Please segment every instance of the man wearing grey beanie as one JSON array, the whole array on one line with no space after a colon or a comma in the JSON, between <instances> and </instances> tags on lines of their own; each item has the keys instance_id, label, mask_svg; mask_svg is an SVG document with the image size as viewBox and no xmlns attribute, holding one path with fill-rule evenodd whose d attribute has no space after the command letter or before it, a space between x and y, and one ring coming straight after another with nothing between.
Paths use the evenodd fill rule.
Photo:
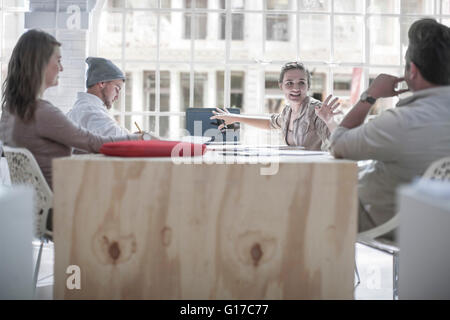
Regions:
<instances>
[{"instance_id":1,"label":"man wearing grey beanie","mask_svg":"<svg viewBox=\"0 0 450 320\"><path fill-rule=\"evenodd\" d=\"M125 77L122 71L110 60L98 57L89 57L85 60L88 65L86 85L87 92L79 92L75 103L72 109L68 112L67 116L74 122L86 129L97 134L105 136L119 136L129 134L129 131L118 124L108 112L111 108L113 104L118 98L121 90L125 81ZM160 139L152 134L144 133L143 138L145 140Z\"/></svg>"}]
</instances>

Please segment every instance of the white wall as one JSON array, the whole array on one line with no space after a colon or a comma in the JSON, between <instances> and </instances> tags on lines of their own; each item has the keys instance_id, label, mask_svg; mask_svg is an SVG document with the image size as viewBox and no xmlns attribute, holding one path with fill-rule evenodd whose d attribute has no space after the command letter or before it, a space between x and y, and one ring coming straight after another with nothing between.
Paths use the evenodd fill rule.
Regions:
<instances>
[{"instance_id":1,"label":"white wall","mask_svg":"<svg viewBox=\"0 0 450 320\"><path fill-rule=\"evenodd\" d=\"M58 41L62 43L61 51L62 53L62 62L64 70L60 75L60 82L58 86L48 89L45 93L44 98L49 100L56 106L60 108L63 112L67 112L75 101L77 92L81 91L85 91L85 75L86 67L85 60L87 56L87 48L88 40L87 31L89 27L89 15L95 5L96 0L30 0L30 12L25 14L25 29L38 28L42 29L55 36Z\"/></svg>"}]
</instances>

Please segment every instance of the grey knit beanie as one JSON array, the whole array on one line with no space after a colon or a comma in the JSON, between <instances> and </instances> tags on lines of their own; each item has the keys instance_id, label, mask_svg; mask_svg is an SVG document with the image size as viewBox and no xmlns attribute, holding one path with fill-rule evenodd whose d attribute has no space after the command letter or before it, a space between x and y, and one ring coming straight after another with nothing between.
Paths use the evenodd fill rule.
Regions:
<instances>
[{"instance_id":1,"label":"grey knit beanie","mask_svg":"<svg viewBox=\"0 0 450 320\"><path fill-rule=\"evenodd\" d=\"M86 85L87 89L88 88L95 84L99 82L105 82L120 79L125 80L125 77L122 71L115 65L111 61L107 59L96 57L89 57L85 60L88 65Z\"/></svg>"}]
</instances>

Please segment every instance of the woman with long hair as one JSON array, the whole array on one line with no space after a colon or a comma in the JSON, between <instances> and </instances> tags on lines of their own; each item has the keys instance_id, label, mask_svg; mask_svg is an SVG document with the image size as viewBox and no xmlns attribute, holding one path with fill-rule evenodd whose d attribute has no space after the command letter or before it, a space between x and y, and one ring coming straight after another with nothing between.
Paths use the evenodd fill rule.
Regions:
<instances>
[{"instance_id":1,"label":"woman with long hair","mask_svg":"<svg viewBox=\"0 0 450 320\"><path fill-rule=\"evenodd\" d=\"M60 48L61 44L51 35L45 32L37 30L30 30L22 35L14 48L8 66L8 72L3 87L2 115L0 122L0 139L6 145L13 147L20 147L28 149L35 157L51 189L52 187L52 158L72 155L72 147L90 152L98 152L103 143L126 140L138 140L143 137L137 134L133 134L117 137L106 137L96 135L76 125L67 118L60 109L54 106L48 101L42 99L45 90L58 84L59 73L63 71Z\"/></svg>"}]
</instances>

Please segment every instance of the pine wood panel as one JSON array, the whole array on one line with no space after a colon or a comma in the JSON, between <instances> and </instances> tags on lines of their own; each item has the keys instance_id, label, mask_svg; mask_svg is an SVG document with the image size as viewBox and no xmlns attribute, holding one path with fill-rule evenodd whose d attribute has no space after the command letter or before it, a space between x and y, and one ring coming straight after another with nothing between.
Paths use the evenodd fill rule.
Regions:
<instances>
[{"instance_id":1,"label":"pine wood panel","mask_svg":"<svg viewBox=\"0 0 450 320\"><path fill-rule=\"evenodd\" d=\"M355 162L328 160L311 162L281 163L277 174L270 176L260 176L260 164L216 164L176 165L171 162L146 159L124 159L86 156L54 160L54 185L55 299L353 299L354 245L356 233L356 191L357 171ZM68 265L79 265L81 273L81 290L68 290L66 286Z\"/></svg>"}]
</instances>

